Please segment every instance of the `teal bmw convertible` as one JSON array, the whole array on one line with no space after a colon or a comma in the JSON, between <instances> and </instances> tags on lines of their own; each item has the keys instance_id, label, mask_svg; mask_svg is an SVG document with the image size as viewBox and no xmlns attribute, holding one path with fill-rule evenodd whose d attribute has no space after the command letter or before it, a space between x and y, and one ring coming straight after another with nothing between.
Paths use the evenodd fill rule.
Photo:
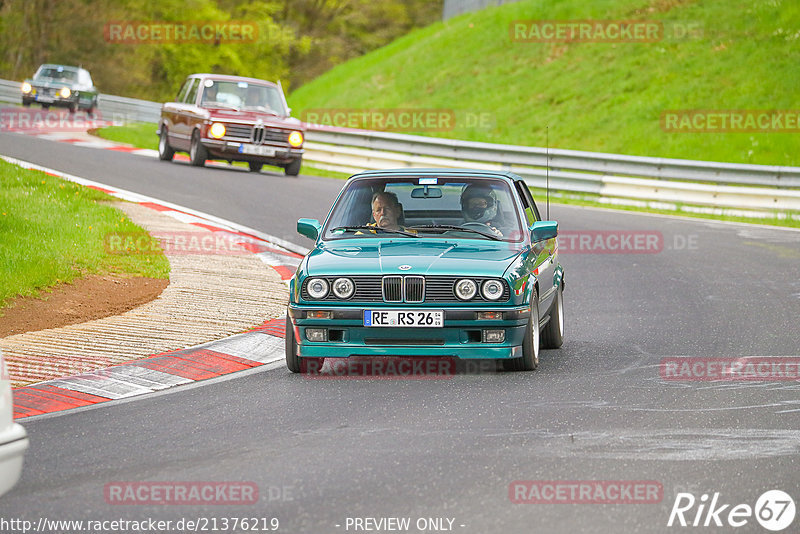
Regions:
<instances>
[{"instance_id":1,"label":"teal bmw convertible","mask_svg":"<svg viewBox=\"0 0 800 534\"><path fill-rule=\"evenodd\" d=\"M538 367L540 349L560 348L564 338L564 271L558 260L557 221L543 221L524 179L510 172L458 169L398 169L362 172L351 177L340 192L324 223L311 219L298 219L297 232L316 241L291 280L286 325L286 365L292 372L303 373L320 368L325 359L364 356L440 357L501 360L505 370L530 371Z\"/></svg>"}]
</instances>

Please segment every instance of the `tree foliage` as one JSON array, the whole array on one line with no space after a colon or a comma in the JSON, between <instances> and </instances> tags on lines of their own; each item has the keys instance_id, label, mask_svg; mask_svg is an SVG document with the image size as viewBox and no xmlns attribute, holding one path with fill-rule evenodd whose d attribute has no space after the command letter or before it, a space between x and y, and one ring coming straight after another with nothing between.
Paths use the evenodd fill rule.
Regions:
<instances>
[{"instance_id":1,"label":"tree foliage","mask_svg":"<svg viewBox=\"0 0 800 534\"><path fill-rule=\"evenodd\" d=\"M156 100L172 98L184 77L192 72L209 72L239 75L282 81L286 88L298 86L341 62L379 47L414 28L437 20L441 13L441 0L225 0L0 0L0 77L18 80L31 76L39 65L46 62L79 65L89 69L100 92ZM164 22L243 21L257 25L257 36L253 42L187 43L168 42L144 43L110 43L105 32L110 22Z\"/></svg>"}]
</instances>

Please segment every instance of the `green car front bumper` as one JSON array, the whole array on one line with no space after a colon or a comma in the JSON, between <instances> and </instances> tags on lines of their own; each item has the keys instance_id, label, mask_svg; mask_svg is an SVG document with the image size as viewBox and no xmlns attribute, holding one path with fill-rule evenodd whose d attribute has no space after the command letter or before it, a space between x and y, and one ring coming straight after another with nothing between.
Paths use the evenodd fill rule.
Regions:
<instances>
[{"instance_id":1,"label":"green car front bumper","mask_svg":"<svg viewBox=\"0 0 800 534\"><path fill-rule=\"evenodd\" d=\"M463 359L507 359L522 357L522 345L530 314L530 308L526 306L506 307L435 307L444 311L444 325L438 328L418 327L365 327L363 320L364 309L378 309L382 306L365 306L357 307L302 305L291 304L289 308L289 317L293 324L299 357L313 357L346 358L352 356L432 356L451 357ZM308 341L306 329L325 329L325 341ZM504 339L500 342L484 342L484 331L503 331ZM478 319L478 312L502 312L502 319ZM330 311L333 317L327 319L307 318L309 311L319 312ZM427 311L432 307L404 308Z\"/></svg>"}]
</instances>

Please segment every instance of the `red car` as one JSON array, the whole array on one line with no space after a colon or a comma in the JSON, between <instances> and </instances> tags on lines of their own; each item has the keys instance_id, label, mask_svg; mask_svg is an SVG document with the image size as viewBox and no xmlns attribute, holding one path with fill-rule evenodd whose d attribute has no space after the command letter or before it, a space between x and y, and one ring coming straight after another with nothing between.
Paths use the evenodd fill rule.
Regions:
<instances>
[{"instance_id":1,"label":"red car","mask_svg":"<svg viewBox=\"0 0 800 534\"><path fill-rule=\"evenodd\" d=\"M258 79L223 75L193 74L186 79L175 101L163 104L158 128L160 160L171 161L176 151L188 151L192 166L203 166L208 159L247 162L251 171L259 172L264 164L282 167L286 175L295 176L300 172L303 152L304 130L302 122L292 117L281 88L278 84Z\"/></svg>"}]
</instances>

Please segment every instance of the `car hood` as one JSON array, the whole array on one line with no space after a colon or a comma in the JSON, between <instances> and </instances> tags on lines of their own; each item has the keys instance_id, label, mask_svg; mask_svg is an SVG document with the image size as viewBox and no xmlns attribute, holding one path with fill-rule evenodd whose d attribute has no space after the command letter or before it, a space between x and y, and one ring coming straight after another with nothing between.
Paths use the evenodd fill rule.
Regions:
<instances>
[{"instance_id":1,"label":"car hood","mask_svg":"<svg viewBox=\"0 0 800 534\"><path fill-rule=\"evenodd\" d=\"M77 82L63 81L57 81L51 78L39 78L35 79L31 79L25 80L33 86L38 87L56 88L67 87L73 88L78 86Z\"/></svg>"},{"instance_id":2,"label":"car hood","mask_svg":"<svg viewBox=\"0 0 800 534\"><path fill-rule=\"evenodd\" d=\"M426 239L401 238L397 240L360 240L357 244L347 243L325 242L315 248L308 256L306 270L309 275L373 275L400 274L501 276L523 247L520 243L514 243L472 240L447 241Z\"/></svg>"},{"instance_id":3,"label":"car hood","mask_svg":"<svg viewBox=\"0 0 800 534\"><path fill-rule=\"evenodd\" d=\"M302 129L302 123L298 119L291 117L280 117L269 113L247 110L239 111L223 108L205 108L210 114L212 120L230 121L234 122L241 121L255 122L261 120L265 126L270 127L296 129Z\"/></svg>"}]
</instances>

